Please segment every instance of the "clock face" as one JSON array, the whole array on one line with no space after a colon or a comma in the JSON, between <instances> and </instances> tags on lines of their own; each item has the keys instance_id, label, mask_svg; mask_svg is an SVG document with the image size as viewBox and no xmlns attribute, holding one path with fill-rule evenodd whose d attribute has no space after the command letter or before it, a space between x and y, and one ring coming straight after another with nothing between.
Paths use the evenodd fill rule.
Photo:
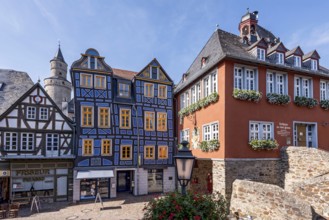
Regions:
<instances>
[{"instance_id":1,"label":"clock face","mask_svg":"<svg viewBox=\"0 0 329 220\"><path fill-rule=\"evenodd\" d=\"M244 35L248 35L249 33L249 26L244 26L242 29L243 36Z\"/></svg>"}]
</instances>

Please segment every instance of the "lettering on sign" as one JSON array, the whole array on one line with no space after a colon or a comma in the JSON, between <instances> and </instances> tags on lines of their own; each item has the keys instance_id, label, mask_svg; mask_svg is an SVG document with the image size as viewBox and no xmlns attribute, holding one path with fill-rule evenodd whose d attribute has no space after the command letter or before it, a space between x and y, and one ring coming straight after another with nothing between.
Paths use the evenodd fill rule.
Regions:
<instances>
[{"instance_id":1,"label":"lettering on sign","mask_svg":"<svg viewBox=\"0 0 329 220\"><path fill-rule=\"evenodd\" d=\"M29 182L44 181L45 179L45 177L25 177L27 178L23 178L23 182Z\"/></svg>"},{"instance_id":2,"label":"lettering on sign","mask_svg":"<svg viewBox=\"0 0 329 220\"><path fill-rule=\"evenodd\" d=\"M50 174L50 170L48 169L38 169L34 170L16 170L16 175L18 176L22 176L37 175L48 175Z\"/></svg>"},{"instance_id":3,"label":"lettering on sign","mask_svg":"<svg viewBox=\"0 0 329 220\"><path fill-rule=\"evenodd\" d=\"M287 123L283 123L281 122L276 126L277 134L280 136L285 137L290 136L291 132L291 128Z\"/></svg>"}]
</instances>

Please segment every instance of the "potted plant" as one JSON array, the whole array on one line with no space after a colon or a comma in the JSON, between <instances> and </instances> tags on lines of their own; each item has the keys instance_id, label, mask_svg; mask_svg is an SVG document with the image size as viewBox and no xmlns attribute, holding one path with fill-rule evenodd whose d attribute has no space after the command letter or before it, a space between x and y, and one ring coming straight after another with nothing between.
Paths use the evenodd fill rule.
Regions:
<instances>
[{"instance_id":1,"label":"potted plant","mask_svg":"<svg viewBox=\"0 0 329 220\"><path fill-rule=\"evenodd\" d=\"M317 104L318 106L318 101L316 99L312 98L310 98L302 96L296 96L294 100L294 101L297 106L304 107L312 108L316 106Z\"/></svg>"},{"instance_id":2,"label":"potted plant","mask_svg":"<svg viewBox=\"0 0 329 220\"><path fill-rule=\"evenodd\" d=\"M262 96L261 92L260 92L253 90L246 90L234 89L233 93L233 97L239 100L255 102L257 103L258 102L261 100Z\"/></svg>"},{"instance_id":3,"label":"potted plant","mask_svg":"<svg viewBox=\"0 0 329 220\"><path fill-rule=\"evenodd\" d=\"M329 108L329 100L321 100L320 103L320 107L324 109L324 110L328 110Z\"/></svg>"},{"instance_id":4,"label":"potted plant","mask_svg":"<svg viewBox=\"0 0 329 220\"><path fill-rule=\"evenodd\" d=\"M285 105L289 103L290 101L290 96L288 95L273 93L269 93L265 96L267 97L267 101L271 104L281 105Z\"/></svg>"},{"instance_id":5,"label":"potted plant","mask_svg":"<svg viewBox=\"0 0 329 220\"><path fill-rule=\"evenodd\" d=\"M272 150L278 147L279 145L276 140L269 139L267 140L262 140L254 139L250 141L249 144L252 148L254 150Z\"/></svg>"}]
</instances>

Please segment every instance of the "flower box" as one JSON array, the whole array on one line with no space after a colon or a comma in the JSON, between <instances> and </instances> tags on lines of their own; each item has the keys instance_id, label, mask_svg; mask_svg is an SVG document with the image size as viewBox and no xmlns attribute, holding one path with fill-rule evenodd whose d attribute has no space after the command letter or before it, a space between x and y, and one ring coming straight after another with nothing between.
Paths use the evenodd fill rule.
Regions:
<instances>
[{"instance_id":1,"label":"flower box","mask_svg":"<svg viewBox=\"0 0 329 220\"><path fill-rule=\"evenodd\" d=\"M256 102L256 103L260 101L262 97L262 93L254 90L246 90L234 89L233 93L233 97L239 100L248 101Z\"/></svg>"},{"instance_id":2,"label":"flower box","mask_svg":"<svg viewBox=\"0 0 329 220\"><path fill-rule=\"evenodd\" d=\"M272 150L278 147L279 145L276 140L260 140L254 139L249 142L249 144L252 148L254 150Z\"/></svg>"},{"instance_id":3,"label":"flower box","mask_svg":"<svg viewBox=\"0 0 329 220\"><path fill-rule=\"evenodd\" d=\"M329 110L329 100L323 100L321 101L320 102L320 107L324 109L325 110Z\"/></svg>"},{"instance_id":4,"label":"flower box","mask_svg":"<svg viewBox=\"0 0 329 220\"><path fill-rule=\"evenodd\" d=\"M219 141L216 139L212 139L214 140L206 141L202 141L200 144L200 149L204 152L210 152L215 151L219 149L220 145Z\"/></svg>"},{"instance_id":5,"label":"flower box","mask_svg":"<svg viewBox=\"0 0 329 220\"><path fill-rule=\"evenodd\" d=\"M296 96L294 100L294 101L297 106L304 107L312 108L316 106L317 104L318 106L318 101L316 99L300 96Z\"/></svg>"},{"instance_id":6,"label":"flower box","mask_svg":"<svg viewBox=\"0 0 329 220\"><path fill-rule=\"evenodd\" d=\"M265 96L267 97L267 101L271 104L281 105L285 105L289 103L290 101L290 96L288 95L279 94L275 93L269 93Z\"/></svg>"}]
</instances>

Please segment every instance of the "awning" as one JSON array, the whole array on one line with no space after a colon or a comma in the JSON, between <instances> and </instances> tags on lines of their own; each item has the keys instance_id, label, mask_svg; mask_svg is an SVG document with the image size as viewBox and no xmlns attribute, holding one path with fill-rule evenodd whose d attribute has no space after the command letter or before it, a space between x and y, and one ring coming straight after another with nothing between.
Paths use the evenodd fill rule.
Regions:
<instances>
[{"instance_id":1,"label":"awning","mask_svg":"<svg viewBox=\"0 0 329 220\"><path fill-rule=\"evenodd\" d=\"M90 170L88 171L78 171L77 175L77 179L84 179L101 178L109 178L114 177L113 170Z\"/></svg>"}]
</instances>

